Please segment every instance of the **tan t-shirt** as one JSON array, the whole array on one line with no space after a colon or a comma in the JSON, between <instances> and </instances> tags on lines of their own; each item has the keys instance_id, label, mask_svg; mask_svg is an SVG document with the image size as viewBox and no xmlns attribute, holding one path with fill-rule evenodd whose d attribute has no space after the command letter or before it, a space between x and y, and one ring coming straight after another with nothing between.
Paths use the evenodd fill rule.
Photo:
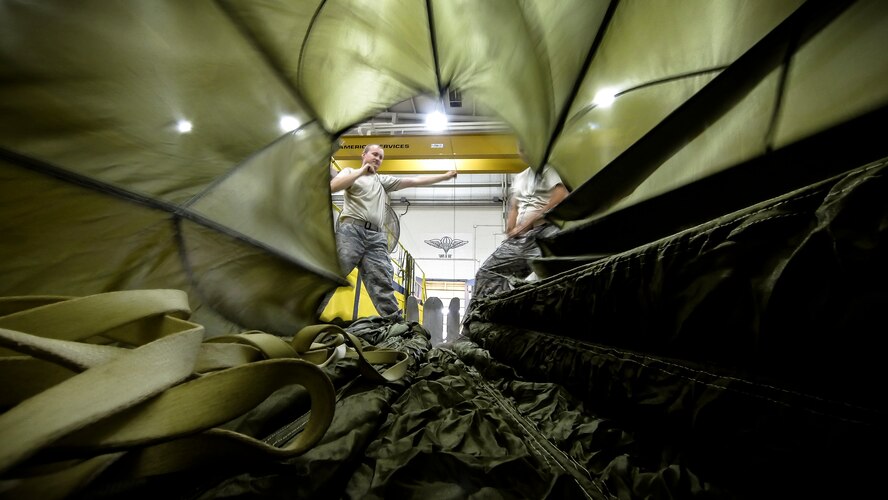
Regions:
<instances>
[{"instance_id":1,"label":"tan t-shirt","mask_svg":"<svg viewBox=\"0 0 888 500\"><path fill-rule=\"evenodd\" d=\"M346 216L370 222L378 226L383 226L386 214L386 206L389 202L388 192L400 189L401 179L393 176L376 174L360 176L352 186L345 190L343 208L340 216ZM351 173L355 169L345 168L344 172Z\"/></svg>"},{"instance_id":2,"label":"tan t-shirt","mask_svg":"<svg viewBox=\"0 0 888 500\"><path fill-rule=\"evenodd\" d=\"M558 173L547 165L539 176L530 167L516 175L511 188L511 193L517 204L518 211L516 225L521 225L528 216L541 212L550 200L554 189L557 185L563 183Z\"/></svg>"}]
</instances>

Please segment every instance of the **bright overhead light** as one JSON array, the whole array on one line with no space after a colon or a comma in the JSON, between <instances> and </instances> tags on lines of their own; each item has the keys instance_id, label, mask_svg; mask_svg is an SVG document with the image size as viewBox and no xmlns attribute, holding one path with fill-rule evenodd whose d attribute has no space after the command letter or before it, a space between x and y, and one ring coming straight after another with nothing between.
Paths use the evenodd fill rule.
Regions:
<instances>
[{"instance_id":1,"label":"bright overhead light","mask_svg":"<svg viewBox=\"0 0 888 500\"><path fill-rule=\"evenodd\" d=\"M614 89L606 88L598 91L593 99L593 102L596 106L606 108L611 106L615 99L616 92Z\"/></svg>"},{"instance_id":2,"label":"bright overhead light","mask_svg":"<svg viewBox=\"0 0 888 500\"><path fill-rule=\"evenodd\" d=\"M280 118L279 125L281 130L285 132L289 132L294 130L298 128L300 124L299 120L292 116L287 115Z\"/></svg>"},{"instance_id":3,"label":"bright overhead light","mask_svg":"<svg viewBox=\"0 0 888 500\"><path fill-rule=\"evenodd\" d=\"M176 125L177 131L181 133L189 133L192 129L192 123L187 120L179 120Z\"/></svg>"},{"instance_id":4,"label":"bright overhead light","mask_svg":"<svg viewBox=\"0 0 888 500\"><path fill-rule=\"evenodd\" d=\"M441 131L447 129L448 121L446 115L438 111L436 111L427 115L425 122L426 128L433 131Z\"/></svg>"}]
</instances>

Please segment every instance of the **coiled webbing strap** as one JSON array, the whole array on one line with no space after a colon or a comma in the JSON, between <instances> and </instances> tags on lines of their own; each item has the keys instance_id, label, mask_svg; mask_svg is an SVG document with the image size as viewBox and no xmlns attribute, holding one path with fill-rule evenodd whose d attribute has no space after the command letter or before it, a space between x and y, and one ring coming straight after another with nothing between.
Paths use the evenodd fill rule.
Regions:
<instances>
[{"instance_id":1,"label":"coiled webbing strap","mask_svg":"<svg viewBox=\"0 0 888 500\"><path fill-rule=\"evenodd\" d=\"M185 292L177 290L132 290L81 297L41 296L0 298L0 379L6 389L0 395L0 443L0 497L64 498L87 483L112 464L132 478L177 471L205 463L283 459L304 453L320 441L332 421L335 403L335 389L322 367L344 358L356 358L362 375L380 383L398 380L406 371L407 355L396 350L365 348L355 336L334 325L307 325L290 340L256 331L205 339L204 327L186 319L191 312ZM251 410L277 390L292 383L305 387L312 403L308 421L295 438L279 447L219 426ZM381 372L374 365L389 365Z\"/></svg>"}]
</instances>

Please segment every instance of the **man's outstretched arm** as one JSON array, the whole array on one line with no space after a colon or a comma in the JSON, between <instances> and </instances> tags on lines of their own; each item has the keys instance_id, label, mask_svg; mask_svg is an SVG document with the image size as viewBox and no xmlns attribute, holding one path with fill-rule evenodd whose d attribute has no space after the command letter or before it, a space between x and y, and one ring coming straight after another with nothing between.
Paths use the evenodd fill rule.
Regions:
<instances>
[{"instance_id":1,"label":"man's outstretched arm","mask_svg":"<svg viewBox=\"0 0 888 500\"><path fill-rule=\"evenodd\" d=\"M454 169L442 174L432 175L425 175L412 177L402 178L399 187L401 189L413 187L430 185L457 177L457 171Z\"/></svg>"}]
</instances>

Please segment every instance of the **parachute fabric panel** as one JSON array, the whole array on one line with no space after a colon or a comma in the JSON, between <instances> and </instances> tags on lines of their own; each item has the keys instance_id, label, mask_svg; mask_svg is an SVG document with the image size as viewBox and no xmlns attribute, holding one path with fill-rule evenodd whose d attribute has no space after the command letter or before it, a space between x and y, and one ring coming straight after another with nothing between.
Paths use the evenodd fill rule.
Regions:
<instances>
[{"instance_id":1,"label":"parachute fabric panel","mask_svg":"<svg viewBox=\"0 0 888 500\"><path fill-rule=\"evenodd\" d=\"M675 4L660 3L644 4L623 2L616 10L570 110L563 133L556 143L551 160L567 184L576 188L591 178L702 88L803 2L776 2L761 6L734 2L709 2L694 0ZM607 91L618 96L611 105L599 105L598 92ZM715 138L716 144L725 149L725 139ZM712 36L716 32L723 33L718 37Z\"/></svg>"},{"instance_id":2,"label":"parachute fabric panel","mask_svg":"<svg viewBox=\"0 0 888 500\"><path fill-rule=\"evenodd\" d=\"M616 155L599 161L605 168L596 171L583 188L574 190L569 200L557 209L556 217L572 220L601 215L661 194L754 158L768 155L774 148L786 144L775 131L801 129L808 135L842 123L850 114L842 99L826 99L815 89L840 88L846 79L862 91L851 101L860 113L885 106L888 102L888 90L872 83L888 69L888 63L876 47L884 45L888 19L885 6L877 2L805 3L793 11L782 3L769 4L772 14L745 12L745 5L728 3L710 5L738 10L728 17L745 21L729 31L749 32L733 44L735 58L716 72L709 83L675 102L678 106L673 111L657 119L653 128L639 136L625 137L634 142L615 148ZM787 114L782 112L791 99L795 110L802 102L815 103L819 113L816 119L806 122L799 113ZM607 112L623 126L631 123L629 115L615 118L634 90L618 98ZM610 134L611 126L595 131L596 121L589 119L589 135L604 139ZM580 157L563 157L557 149L552 159L556 165L578 164ZM670 53L660 56L663 63L681 62L683 56L669 44ZM658 86L672 85L681 74L677 72L672 77L649 83ZM823 65L834 68L827 74L817 69ZM592 64L589 75L601 75ZM639 35L636 28L619 32ZM700 35L712 41L711 34L707 30ZM708 21L694 26L710 26L718 24ZM569 168L562 174L573 182ZM861 32L850 36L851 25ZM875 161L880 156L873 156L864 161ZM842 54L836 54L835 47L841 47ZM694 27L674 27L685 31ZM800 60L802 70L794 69ZM736 52L746 46L746 52Z\"/></svg>"},{"instance_id":3,"label":"parachute fabric panel","mask_svg":"<svg viewBox=\"0 0 888 500\"><path fill-rule=\"evenodd\" d=\"M307 272L299 263L264 248L212 228L185 220L182 224L182 232L184 243L184 257L195 282L195 290L205 303L228 318L238 318L238 322L251 328L281 335L292 335L295 324L305 326L304 320L314 314L326 290L332 289L331 280L321 281L316 274Z\"/></svg>"},{"instance_id":4,"label":"parachute fabric panel","mask_svg":"<svg viewBox=\"0 0 888 500\"><path fill-rule=\"evenodd\" d=\"M190 204L190 208L196 213L207 217L294 260L298 260L304 266L335 280L340 271L336 253L327 251L336 244L330 229L333 223L330 210L329 175L324 169L316 167L329 157L330 137L316 124L309 124L295 132L287 134L246 161L212 186Z\"/></svg>"},{"instance_id":5,"label":"parachute fabric panel","mask_svg":"<svg viewBox=\"0 0 888 500\"><path fill-rule=\"evenodd\" d=\"M299 100L266 65L227 17L211 3L163 1L120 5L91 0L77 3L53 2L46 4L4 3L0 8L5 36L0 40L0 53L6 62L1 68L0 102L3 118L0 122L0 146L128 190L178 203L184 202L247 157L280 137L279 115L292 114L303 123L310 120ZM175 130L179 119L192 119L194 130L182 135Z\"/></svg>"},{"instance_id":6,"label":"parachute fabric panel","mask_svg":"<svg viewBox=\"0 0 888 500\"><path fill-rule=\"evenodd\" d=\"M513 2L506 0L478 2L463 1L432 1L441 81L485 103L511 125L523 143L533 165L539 165L555 127L556 121L570 94L600 23L606 2Z\"/></svg>"},{"instance_id":7,"label":"parachute fabric panel","mask_svg":"<svg viewBox=\"0 0 888 500\"><path fill-rule=\"evenodd\" d=\"M4 190L13 193L1 204L3 223L23 225L3 247L3 294L58 293L76 295L131 288L174 288L188 291L197 320L220 333L252 326L285 335L313 321L314 310L322 292L341 284L330 222L328 180L312 173L319 158L329 156L331 137L315 125L281 139L280 114L288 114L305 124L312 120L296 94L257 54L254 45L214 3L160 2L127 6L100 2L35 4L4 4L0 53L7 62L0 71L4 84L0 86L0 147L4 148ZM176 119L194 119L190 133L176 132ZM23 184L51 186L47 191L23 189ZM266 282L244 283L252 276L270 277ZM39 172L50 177L38 182Z\"/></svg>"},{"instance_id":8,"label":"parachute fabric panel","mask_svg":"<svg viewBox=\"0 0 888 500\"><path fill-rule=\"evenodd\" d=\"M213 307L262 330L286 334L304 318L312 317L326 291L336 286L322 285L321 277L331 284L346 284L339 276L340 270L336 254L330 208L329 173L317 166L329 158L330 139L317 125L310 125L285 136L257 154L206 191L190 208L222 225L225 233L234 232L239 238L217 234L199 225L183 223L185 247L184 257L190 265L197 288ZM230 252L219 251L232 243L237 249ZM245 239L253 245L246 245L238 239Z\"/></svg>"},{"instance_id":9,"label":"parachute fabric panel","mask_svg":"<svg viewBox=\"0 0 888 500\"><path fill-rule=\"evenodd\" d=\"M788 85L780 118L774 133L775 147L781 147L878 108L888 102L888 89L883 83L888 80L888 69L884 49L888 44L888 3L868 1L856 3L845 11L796 53L787 75ZM835 96L831 100L823 96Z\"/></svg>"},{"instance_id":10,"label":"parachute fabric panel","mask_svg":"<svg viewBox=\"0 0 888 500\"><path fill-rule=\"evenodd\" d=\"M426 1L394 0L382 0L371 2L328 1L323 3L316 21L308 32L298 75L289 75L297 82L300 92L310 104L327 130L339 132L395 103L405 100L417 94L429 92L437 93L434 62L428 28Z\"/></svg>"},{"instance_id":11,"label":"parachute fabric panel","mask_svg":"<svg viewBox=\"0 0 888 500\"><path fill-rule=\"evenodd\" d=\"M170 213L156 207L121 198L50 176L23 166L0 160L0 231L3 235L0 251L2 274L0 285L8 294L28 291L35 295L75 295L79 289L102 290L152 288L160 284L168 284L187 291L191 290L175 246L170 244L175 238L175 228Z\"/></svg>"}]
</instances>

